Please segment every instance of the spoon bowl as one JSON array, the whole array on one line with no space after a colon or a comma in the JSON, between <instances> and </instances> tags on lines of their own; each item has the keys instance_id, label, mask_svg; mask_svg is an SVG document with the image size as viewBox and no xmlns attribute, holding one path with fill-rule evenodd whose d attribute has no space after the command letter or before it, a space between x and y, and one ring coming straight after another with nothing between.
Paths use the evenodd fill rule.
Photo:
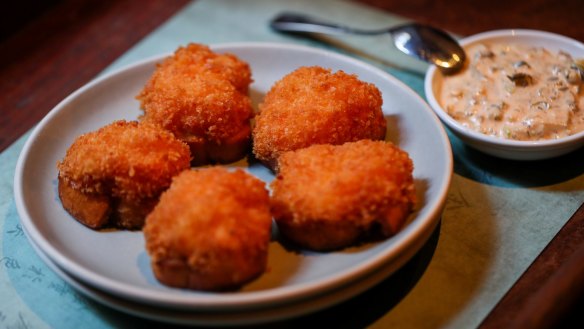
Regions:
<instances>
[{"instance_id":1,"label":"spoon bowl","mask_svg":"<svg viewBox=\"0 0 584 329\"><path fill-rule=\"evenodd\" d=\"M333 34L337 35L342 34L370 35L390 34L397 49L408 55L437 66L444 74L453 74L462 68L466 59L465 51L454 38L444 31L430 26L417 23L409 23L387 28L371 30L358 29L350 27L322 21L305 15L293 13L283 13L273 19L270 24L271 28L280 32L302 34L310 33Z\"/></svg>"}]
</instances>

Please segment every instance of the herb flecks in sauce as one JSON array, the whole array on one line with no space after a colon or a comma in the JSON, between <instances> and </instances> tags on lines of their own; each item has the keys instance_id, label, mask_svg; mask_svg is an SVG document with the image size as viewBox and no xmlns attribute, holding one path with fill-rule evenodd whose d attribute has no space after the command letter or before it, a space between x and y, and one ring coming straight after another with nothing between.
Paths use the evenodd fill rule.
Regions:
<instances>
[{"instance_id":1,"label":"herb flecks in sauce","mask_svg":"<svg viewBox=\"0 0 584 329\"><path fill-rule=\"evenodd\" d=\"M522 87L526 87L532 84L533 84L533 79L529 74L523 73L517 73L511 76L506 76L516 85L514 86Z\"/></svg>"},{"instance_id":2,"label":"herb flecks in sauce","mask_svg":"<svg viewBox=\"0 0 584 329\"><path fill-rule=\"evenodd\" d=\"M470 61L467 68L458 74L445 77L440 96L440 103L452 117L467 127L485 134L516 140L537 140L561 138L584 130L584 95L583 74L570 55L564 52L554 53L543 48L520 45L496 44L477 44L467 49Z\"/></svg>"}]
</instances>

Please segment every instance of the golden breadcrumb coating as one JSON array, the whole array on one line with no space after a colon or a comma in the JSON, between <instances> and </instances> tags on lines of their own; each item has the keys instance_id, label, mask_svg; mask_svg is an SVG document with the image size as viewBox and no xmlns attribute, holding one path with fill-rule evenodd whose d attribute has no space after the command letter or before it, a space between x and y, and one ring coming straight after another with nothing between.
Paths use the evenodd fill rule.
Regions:
<instances>
[{"instance_id":1,"label":"golden breadcrumb coating","mask_svg":"<svg viewBox=\"0 0 584 329\"><path fill-rule=\"evenodd\" d=\"M387 238L399 230L412 210L416 200L413 177L413 164L407 153L393 144L382 141L361 140L340 145L317 145L295 151L286 152L279 159L279 172L275 180L271 183L272 191L271 207L272 213L280 231L285 237L303 247L316 250L328 250L346 247L373 233Z\"/></svg>"},{"instance_id":2,"label":"golden breadcrumb coating","mask_svg":"<svg viewBox=\"0 0 584 329\"><path fill-rule=\"evenodd\" d=\"M271 216L269 206L269 195L263 182L239 169L232 171L222 167L210 167L208 168L186 171L175 177L170 188L163 193L158 204L148 216L144 229L147 250L150 256L154 273L158 280L167 285L202 290L224 290L236 288L252 280L266 270L268 247L271 236Z\"/></svg>"},{"instance_id":3,"label":"golden breadcrumb coating","mask_svg":"<svg viewBox=\"0 0 584 329\"><path fill-rule=\"evenodd\" d=\"M170 133L156 126L136 122L116 121L95 131L79 136L68 149L62 161L57 164L59 172L60 195L64 205L70 213L90 216L91 212L81 210L84 206L101 205L103 218L94 224L98 226L105 225L112 206L123 212L136 207L151 203L151 199L155 199L170 185L172 177L190 166L190 153L187 145L177 139ZM75 199L79 202L70 202Z\"/></svg>"},{"instance_id":4,"label":"golden breadcrumb coating","mask_svg":"<svg viewBox=\"0 0 584 329\"><path fill-rule=\"evenodd\" d=\"M191 43L183 47L179 47L174 53L173 56L169 57L158 66L158 70L186 76L201 76L199 75L211 76L216 79L229 81L236 89L243 93L247 93L249 86L252 82L252 74L248 63L244 62L234 55L229 53L221 54L216 53L207 46L202 44Z\"/></svg>"},{"instance_id":5,"label":"golden breadcrumb coating","mask_svg":"<svg viewBox=\"0 0 584 329\"><path fill-rule=\"evenodd\" d=\"M278 156L285 151L295 150L315 144L341 144L362 139L381 140L385 138L386 124L382 111L382 97L380 91L372 84L361 81L357 76L340 71L333 73L328 69L314 66L299 68L275 83L259 106L259 112L255 119L255 125L253 129L253 151L256 157L274 169Z\"/></svg>"},{"instance_id":6,"label":"golden breadcrumb coating","mask_svg":"<svg viewBox=\"0 0 584 329\"><path fill-rule=\"evenodd\" d=\"M184 141L190 146L194 165L198 165L213 162L232 162L245 156L249 150L251 135L250 121L254 114L250 98L246 95L251 79L251 72L248 64L229 54L215 54L207 46L191 44L186 47L180 48L174 54L160 64L137 97L144 112L141 121L159 125L174 133L176 137Z\"/></svg>"}]
</instances>

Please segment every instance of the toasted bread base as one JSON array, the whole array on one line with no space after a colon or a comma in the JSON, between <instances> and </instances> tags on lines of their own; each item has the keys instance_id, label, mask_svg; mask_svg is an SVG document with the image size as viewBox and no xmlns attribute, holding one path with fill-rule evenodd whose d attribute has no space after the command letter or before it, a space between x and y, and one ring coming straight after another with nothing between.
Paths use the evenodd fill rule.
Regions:
<instances>
[{"instance_id":1,"label":"toasted bread base","mask_svg":"<svg viewBox=\"0 0 584 329\"><path fill-rule=\"evenodd\" d=\"M59 176L58 181L58 189L59 197L65 210L81 223L93 229L101 228L108 225L112 210L110 198L106 196L85 194L74 188L67 183L63 178Z\"/></svg>"},{"instance_id":2,"label":"toasted bread base","mask_svg":"<svg viewBox=\"0 0 584 329\"><path fill-rule=\"evenodd\" d=\"M61 202L65 210L78 221L88 227L94 229L100 229L108 227L116 227L126 229L140 229L143 227L146 215L152 210L159 198L150 198L132 202L122 200L110 197L106 195L92 194L85 193L73 187L60 176L58 179L58 191Z\"/></svg>"},{"instance_id":3,"label":"toasted bread base","mask_svg":"<svg viewBox=\"0 0 584 329\"><path fill-rule=\"evenodd\" d=\"M292 213L285 217L276 219L279 231L283 236L291 242L301 247L317 251L329 251L341 249L362 242L369 241L372 237L377 238L386 238L394 235L402 228L411 211L411 205L397 205L390 206L377 220L369 222L370 226L359 226L356 221L346 220L329 221L314 219L296 222L292 218Z\"/></svg>"},{"instance_id":4,"label":"toasted bread base","mask_svg":"<svg viewBox=\"0 0 584 329\"><path fill-rule=\"evenodd\" d=\"M215 163L224 164L235 162L245 157L251 150L251 128L246 126L246 129L242 129L238 134L220 144L207 141L203 143L199 138L195 141L189 141L188 139L185 141L189 146L192 157L191 164L193 166L198 166Z\"/></svg>"},{"instance_id":5,"label":"toasted bread base","mask_svg":"<svg viewBox=\"0 0 584 329\"><path fill-rule=\"evenodd\" d=\"M156 278L162 283L169 286L183 288L206 291L228 291L236 289L247 283L252 281L261 275L265 271L267 263L267 253L262 256L246 258L242 258L236 255L227 258L239 263L237 267L230 266L230 262L214 262L203 264L199 266L190 266L185 260L179 259L162 259L152 262L152 268Z\"/></svg>"}]
</instances>

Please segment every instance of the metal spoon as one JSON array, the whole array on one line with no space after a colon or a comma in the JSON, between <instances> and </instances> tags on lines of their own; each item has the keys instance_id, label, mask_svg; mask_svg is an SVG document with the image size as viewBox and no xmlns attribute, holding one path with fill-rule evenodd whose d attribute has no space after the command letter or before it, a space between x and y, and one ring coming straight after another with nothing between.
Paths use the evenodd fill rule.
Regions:
<instances>
[{"instance_id":1,"label":"metal spoon","mask_svg":"<svg viewBox=\"0 0 584 329\"><path fill-rule=\"evenodd\" d=\"M455 72L462 68L464 64L466 56L464 51L455 39L445 32L441 30L425 25L416 23L410 23L388 28L373 30L363 30L321 21L302 14L290 13L283 13L273 19L270 23L271 28L281 32L300 33L345 34L372 35L376 35L389 33L392 37L395 45L398 49L406 54L435 65L445 73L450 74Z\"/></svg>"}]
</instances>

